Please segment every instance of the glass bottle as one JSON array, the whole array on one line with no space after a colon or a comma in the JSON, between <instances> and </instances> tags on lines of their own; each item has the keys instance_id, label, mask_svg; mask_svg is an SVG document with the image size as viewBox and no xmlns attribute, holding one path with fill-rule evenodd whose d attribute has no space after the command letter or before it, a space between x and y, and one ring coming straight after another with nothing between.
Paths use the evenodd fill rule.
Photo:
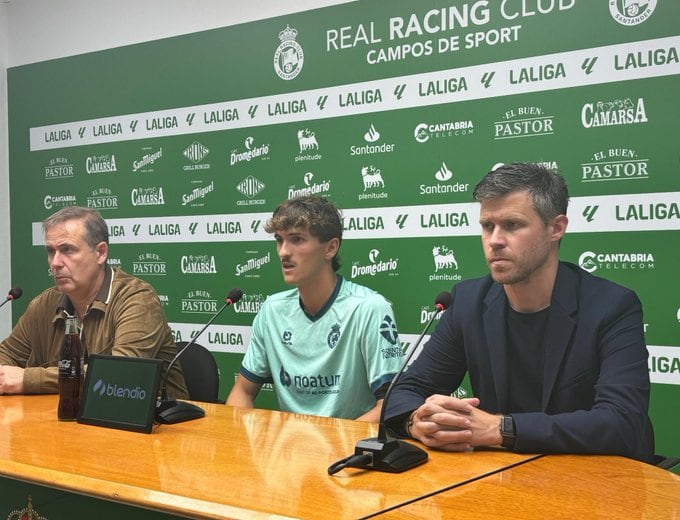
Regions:
<instances>
[{"instance_id":1,"label":"glass bottle","mask_svg":"<svg viewBox=\"0 0 680 520\"><path fill-rule=\"evenodd\" d=\"M78 417L84 376L83 353L77 323L77 318L69 315L65 321L65 334L60 353L58 366L59 370L59 395L58 420L74 420Z\"/></svg>"}]
</instances>

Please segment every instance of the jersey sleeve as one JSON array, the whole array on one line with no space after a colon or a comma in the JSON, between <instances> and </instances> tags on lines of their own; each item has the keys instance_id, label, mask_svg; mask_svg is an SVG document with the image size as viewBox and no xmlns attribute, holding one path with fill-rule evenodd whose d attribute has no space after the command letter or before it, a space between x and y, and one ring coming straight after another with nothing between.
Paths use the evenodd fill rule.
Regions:
<instances>
[{"instance_id":1,"label":"jersey sleeve","mask_svg":"<svg viewBox=\"0 0 680 520\"><path fill-rule=\"evenodd\" d=\"M367 379L370 385L371 392L380 394L381 387L390 382L399 369L403 358L403 353L399 339L396 323L391 305L381 296L377 295L373 298L369 298L362 304L361 315L365 317L362 333L362 354L364 358L367 374ZM381 394L375 397L382 398Z\"/></svg>"},{"instance_id":2,"label":"jersey sleeve","mask_svg":"<svg viewBox=\"0 0 680 520\"><path fill-rule=\"evenodd\" d=\"M251 337L243 358L240 373L249 380L255 383L262 384L272 381L270 366L266 350L266 333L267 313L266 306L263 305L253 322L251 333Z\"/></svg>"}]
</instances>

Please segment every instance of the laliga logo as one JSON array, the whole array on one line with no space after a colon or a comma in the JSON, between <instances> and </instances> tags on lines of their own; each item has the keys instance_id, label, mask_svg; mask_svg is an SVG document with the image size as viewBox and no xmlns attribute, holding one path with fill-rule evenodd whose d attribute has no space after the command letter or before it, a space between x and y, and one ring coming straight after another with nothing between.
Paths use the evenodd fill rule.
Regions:
<instances>
[{"instance_id":1,"label":"laliga logo","mask_svg":"<svg viewBox=\"0 0 680 520\"><path fill-rule=\"evenodd\" d=\"M296 29L291 28L288 26L278 34L281 44L276 49L273 61L275 71L279 77L285 80L292 80L301 72L304 62L304 53L302 48L295 40L298 34Z\"/></svg>"},{"instance_id":2,"label":"laliga logo","mask_svg":"<svg viewBox=\"0 0 680 520\"><path fill-rule=\"evenodd\" d=\"M632 26L637 25L647 20L652 14L656 7L657 0L609 0L609 8L611 16L621 25Z\"/></svg>"},{"instance_id":3,"label":"laliga logo","mask_svg":"<svg viewBox=\"0 0 680 520\"><path fill-rule=\"evenodd\" d=\"M125 387L119 386L116 384L108 384L100 379L93 384L93 391L98 393L100 397L105 395L109 397L140 400L146 399L146 391L138 386L132 389Z\"/></svg>"}]
</instances>

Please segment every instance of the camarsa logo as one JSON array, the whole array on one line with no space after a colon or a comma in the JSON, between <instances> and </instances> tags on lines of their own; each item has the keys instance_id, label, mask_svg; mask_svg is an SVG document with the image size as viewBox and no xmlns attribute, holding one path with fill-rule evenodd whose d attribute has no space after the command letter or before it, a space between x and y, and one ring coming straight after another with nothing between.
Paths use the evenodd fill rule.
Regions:
<instances>
[{"instance_id":1,"label":"camarsa logo","mask_svg":"<svg viewBox=\"0 0 680 520\"><path fill-rule=\"evenodd\" d=\"M181 273L185 274L217 274L216 262L214 255L183 255L180 260Z\"/></svg>"},{"instance_id":2,"label":"camarsa logo","mask_svg":"<svg viewBox=\"0 0 680 520\"><path fill-rule=\"evenodd\" d=\"M631 253L613 252L601 252L585 251L580 255L578 263L580 267L589 272L592 273L599 269L606 270L647 270L654 269L654 258L651 252L635 252Z\"/></svg>"},{"instance_id":3,"label":"camarsa logo","mask_svg":"<svg viewBox=\"0 0 680 520\"><path fill-rule=\"evenodd\" d=\"M286 80L291 80L298 76L302 69L304 64L304 53L302 48L296 40L298 33L297 29L291 28L287 25L285 29L280 32L278 36L281 43L277 48L274 55L273 63L275 71L280 78Z\"/></svg>"},{"instance_id":4,"label":"camarsa logo","mask_svg":"<svg viewBox=\"0 0 680 520\"><path fill-rule=\"evenodd\" d=\"M131 190L131 200L132 206L157 206L165 204L163 189L162 187L136 187Z\"/></svg>"},{"instance_id":5,"label":"camarsa logo","mask_svg":"<svg viewBox=\"0 0 680 520\"><path fill-rule=\"evenodd\" d=\"M643 98L638 98L635 102L630 98L603 101L601 100L584 104L581 111L581 118L583 127L588 128L610 126L629 125L649 122L648 121Z\"/></svg>"},{"instance_id":6,"label":"camarsa logo","mask_svg":"<svg viewBox=\"0 0 680 520\"><path fill-rule=\"evenodd\" d=\"M87 157L85 165L86 165L86 172L89 174L108 173L117 172L115 155L104 154L106 155L93 156Z\"/></svg>"},{"instance_id":7,"label":"camarsa logo","mask_svg":"<svg viewBox=\"0 0 680 520\"><path fill-rule=\"evenodd\" d=\"M656 8L657 0L609 0L609 8L611 16L621 25L632 26L642 23L650 17Z\"/></svg>"}]
</instances>

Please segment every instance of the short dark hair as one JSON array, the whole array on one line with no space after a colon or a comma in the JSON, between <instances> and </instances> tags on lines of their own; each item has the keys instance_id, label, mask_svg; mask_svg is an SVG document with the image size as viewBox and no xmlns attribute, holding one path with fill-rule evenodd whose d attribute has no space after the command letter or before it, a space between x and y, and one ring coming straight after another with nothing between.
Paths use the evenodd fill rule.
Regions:
<instances>
[{"instance_id":1,"label":"short dark hair","mask_svg":"<svg viewBox=\"0 0 680 520\"><path fill-rule=\"evenodd\" d=\"M553 218L562 214L566 215L569 197L567 185L563 177L557 172L537 163L512 163L502 165L487 173L475 187L473 193L473 198L480 202L487 199L499 198L517 191L527 191L532 196L534 208L541 219L546 224Z\"/></svg>"},{"instance_id":2,"label":"short dark hair","mask_svg":"<svg viewBox=\"0 0 680 520\"><path fill-rule=\"evenodd\" d=\"M265 225L265 231L269 233L296 228L305 228L314 236L322 242L327 242L334 238L338 238L340 243L342 242L342 216L340 210L332 203L323 197L313 196L302 196L285 201L275 208L272 216ZM335 272L340 268L340 257L337 253L331 262Z\"/></svg>"},{"instance_id":3,"label":"short dark hair","mask_svg":"<svg viewBox=\"0 0 680 520\"><path fill-rule=\"evenodd\" d=\"M88 208L77 206L68 206L61 209L43 221L43 229L45 233L51 229L72 220L79 220L83 221L85 229L85 240L93 250L101 241L109 245L109 237L108 226L98 211Z\"/></svg>"}]
</instances>

